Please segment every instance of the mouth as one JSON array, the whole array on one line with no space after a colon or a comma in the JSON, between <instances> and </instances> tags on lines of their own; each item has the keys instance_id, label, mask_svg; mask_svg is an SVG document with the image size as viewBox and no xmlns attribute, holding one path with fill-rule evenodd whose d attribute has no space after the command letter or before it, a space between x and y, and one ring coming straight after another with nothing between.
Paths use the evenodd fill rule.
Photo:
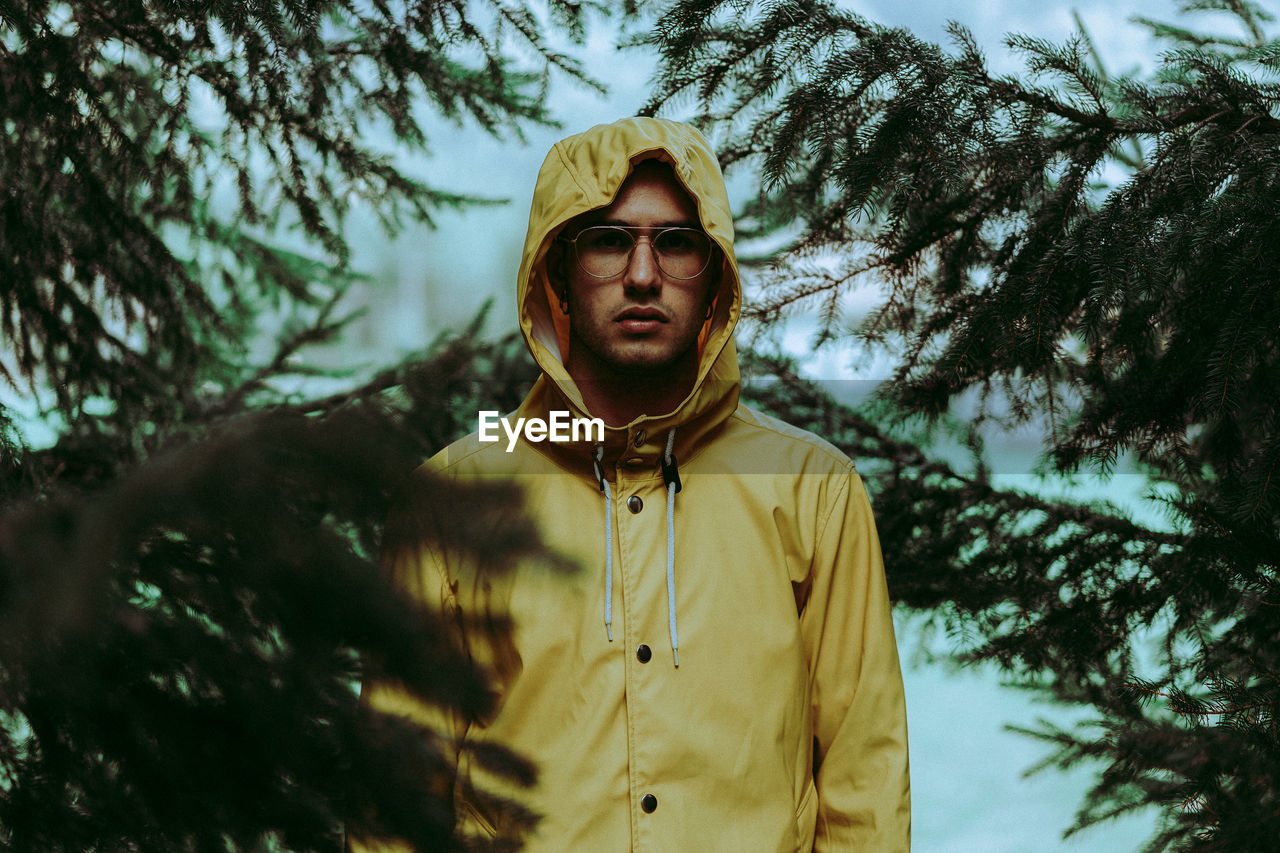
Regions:
<instances>
[{"instance_id":1,"label":"mouth","mask_svg":"<svg viewBox=\"0 0 1280 853\"><path fill-rule=\"evenodd\" d=\"M666 315L656 308L632 307L621 312L615 317L615 321L626 331L636 333L653 332L668 321Z\"/></svg>"}]
</instances>

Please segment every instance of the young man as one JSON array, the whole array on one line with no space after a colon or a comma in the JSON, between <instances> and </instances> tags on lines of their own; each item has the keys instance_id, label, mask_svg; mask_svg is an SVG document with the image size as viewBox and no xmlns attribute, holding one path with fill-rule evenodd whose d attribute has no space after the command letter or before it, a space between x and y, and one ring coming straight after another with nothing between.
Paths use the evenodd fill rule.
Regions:
<instances>
[{"instance_id":1,"label":"young man","mask_svg":"<svg viewBox=\"0 0 1280 853\"><path fill-rule=\"evenodd\" d=\"M443 450L427 467L449 478L515 480L546 544L581 567L567 574L527 565L496 577L428 549L401 549L391 560L415 588L467 624L494 613L512 621L508 639L462 637L471 652L489 663L501 702L491 718L458 731L465 744L499 743L536 762L539 781L530 791L505 786L462 749L454 791L459 835L496 835L506 830L486 795L510 796L542 816L525 849L535 851L903 851L909 848L909 794L904 699L880 552L866 493L850 460L821 439L740 405L738 365L732 335L742 305L730 209L715 156L697 130L671 121L639 118L600 126L556 144L539 174L518 282L519 326L543 374L514 417L548 420L553 412L604 420L603 434L566 441L468 437Z\"/></svg>"}]
</instances>

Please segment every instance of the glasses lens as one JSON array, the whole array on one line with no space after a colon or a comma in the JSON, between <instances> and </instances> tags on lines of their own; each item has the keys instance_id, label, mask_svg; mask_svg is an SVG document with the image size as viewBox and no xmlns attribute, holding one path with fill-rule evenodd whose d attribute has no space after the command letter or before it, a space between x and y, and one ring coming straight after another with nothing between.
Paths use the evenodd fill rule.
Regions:
<instances>
[{"instance_id":1,"label":"glasses lens","mask_svg":"<svg viewBox=\"0 0 1280 853\"><path fill-rule=\"evenodd\" d=\"M626 269L637 241L632 229L618 226L592 226L581 231L575 241L578 260L583 270L592 276L606 278L619 275ZM689 279L697 276L706 268L711 252L711 240L703 233L695 229L678 227L665 229L653 233L651 229L634 229L648 232L658 265L664 274L676 279Z\"/></svg>"},{"instance_id":2,"label":"glasses lens","mask_svg":"<svg viewBox=\"0 0 1280 853\"><path fill-rule=\"evenodd\" d=\"M657 253L659 266L667 275L680 279L693 278L703 271L708 261L710 253L710 240L703 232L687 228L672 228L659 232L653 239L653 246Z\"/></svg>"}]
</instances>

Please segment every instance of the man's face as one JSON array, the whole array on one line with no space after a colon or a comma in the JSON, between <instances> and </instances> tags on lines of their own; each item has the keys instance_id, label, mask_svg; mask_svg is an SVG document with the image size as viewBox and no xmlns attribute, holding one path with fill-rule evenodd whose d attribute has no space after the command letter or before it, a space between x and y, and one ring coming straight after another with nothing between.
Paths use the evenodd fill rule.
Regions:
<instances>
[{"instance_id":1,"label":"man's face","mask_svg":"<svg viewBox=\"0 0 1280 853\"><path fill-rule=\"evenodd\" d=\"M719 273L714 256L706 269L690 280L672 278L660 269L650 239L639 239L624 270L608 279L591 276L581 268L571 247L563 261L566 300L569 306L570 330L570 360L606 373L641 374L651 377L671 373L674 379L682 370L696 369L696 343L712 295L711 289ZM648 228L682 226L701 230L695 204L666 165L650 161L638 164L611 205L582 219L567 237L590 225L622 225Z\"/></svg>"}]
</instances>

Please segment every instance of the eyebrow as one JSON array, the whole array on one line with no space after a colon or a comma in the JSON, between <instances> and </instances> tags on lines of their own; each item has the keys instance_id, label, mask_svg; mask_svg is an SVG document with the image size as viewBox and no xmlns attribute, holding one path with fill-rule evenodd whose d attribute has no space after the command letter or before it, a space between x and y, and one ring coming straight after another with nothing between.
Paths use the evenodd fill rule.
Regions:
<instances>
[{"instance_id":1,"label":"eyebrow","mask_svg":"<svg viewBox=\"0 0 1280 853\"><path fill-rule=\"evenodd\" d=\"M601 225L621 227L642 228L650 227L653 228L661 228L682 227L698 229L702 227L700 222L688 220L675 220L663 222L652 226L638 226L626 221L606 218L591 222L590 225Z\"/></svg>"}]
</instances>

